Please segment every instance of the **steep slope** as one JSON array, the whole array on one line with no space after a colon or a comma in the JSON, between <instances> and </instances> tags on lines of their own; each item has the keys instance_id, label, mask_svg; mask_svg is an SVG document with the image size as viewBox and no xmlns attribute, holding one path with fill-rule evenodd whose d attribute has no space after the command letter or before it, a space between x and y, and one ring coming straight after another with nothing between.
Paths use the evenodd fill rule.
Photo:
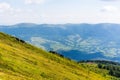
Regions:
<instances>
[{"instance_id":1,"label":"steep slope","mask_svg":"<svg viewBox=\"0 0 120 80\"><path fill-rule=\"evenodd\" d=\"M19 39L8 35L3 33L0 33L0 80L112 80L112 77L111 77L106 74L108 76L103 76L103 74L100 74L93 72L86 68L84 68L76 63L76 62L58 56L44 51L29 44L28 44L22 40Z\"/></svg>"}]
</instances>

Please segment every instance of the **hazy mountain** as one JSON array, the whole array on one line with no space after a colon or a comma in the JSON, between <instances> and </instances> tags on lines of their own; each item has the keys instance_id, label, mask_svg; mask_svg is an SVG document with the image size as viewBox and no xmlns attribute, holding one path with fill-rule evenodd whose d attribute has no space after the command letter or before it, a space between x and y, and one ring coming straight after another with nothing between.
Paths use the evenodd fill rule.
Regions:
<instances>
[{"instance_id":1,"label":"hazy mountain","mask_svg":"<svg viewBox=\"0 0 120 80\"><path fill-rule=\"evenodd\" d=\"M0 31L2 31L12 35L18 37L35 45L47 50L51 50L56 51L68 57L76 60L89 59L106 59L111 60L120 61L119 57L120 53L120 35L119 37L120 31L120 24L111 24L107 23L101 24L63 24L65 25L60 24L56 25L50 24L40 24L42 25L27 23L21 23L23 24L19 24L10 26L2 26L0 27Z\"/></svg>"}]
</instances>

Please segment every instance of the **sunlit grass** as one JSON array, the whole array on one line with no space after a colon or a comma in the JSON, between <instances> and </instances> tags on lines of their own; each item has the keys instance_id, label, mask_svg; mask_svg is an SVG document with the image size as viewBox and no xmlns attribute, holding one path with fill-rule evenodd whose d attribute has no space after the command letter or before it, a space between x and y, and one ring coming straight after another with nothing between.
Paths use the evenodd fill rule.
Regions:
<instances>
[{"instance_id":1,"label":"sunlit grass","mask_svg":"<svg viewBox=\"0 0 120 80\"><path fill-rule=\"evenodd\" d=\"M98 69L94 66L92 66L85 64L79 64L74 61L66 59L67 58L62 58L58 56L47 52L35 47L30 45L30 44L19 42L21 41L15 40L17 39L8 35L6 35L2 33L0 33L0 80L111 80L112 77L108 76L106 71L104 71L105 76L104 77L102 73L98 73L100 72L100 69ZM113 78L112 80L114 80Z\"/></svg>"}]
</instances>

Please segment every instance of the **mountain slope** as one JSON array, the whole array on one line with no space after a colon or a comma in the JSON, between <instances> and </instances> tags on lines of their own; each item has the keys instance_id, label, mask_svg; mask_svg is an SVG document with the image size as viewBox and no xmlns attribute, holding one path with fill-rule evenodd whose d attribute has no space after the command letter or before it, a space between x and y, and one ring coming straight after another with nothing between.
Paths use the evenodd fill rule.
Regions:
<instances>
[{"instance_id":1,"label":"mountain slope","mask_svg":"<svg viewBox=\"0 0 120 80\"><path fill-rule=\"evenodd\" d=\"M86 60L86 58L83 59L84 56L85 55L89 59L103 59L108 60L119 61L120 63L120 56L119 58L120 52L120 36L117 34L120 34L120 24L112 24L108 23L100 24L59 24L55 25L49 24L42 24L40 25L28 23L21 23L23 24L18 24L10 26L0 26L0 31L13 35L22 39L44 49L50 51L48 50L56 51L64 55L64 51L65 52L65 56L73 59L79 61L79 60ZM74 54L72 56L71 53L73 53L74 50ZM77 56L73 56L75 53L76 55ZM82 55L83 55L83 56L79 56ZM82 54L83 52L84 54ZM99 55L101 56L98 56ZM89 57L90 56L92 57Z\"/></svg>"},{"instance_id":2,"label":"mountain slope","mask_svg":"<svg viewBox=\"0 0 120 80\"><path fill-rule=\"evenodd\" d=\"M62 58L58 56L44 51L40 49L30 45L31 44L28 44L22 40L19 39L8 35L3 33L0 33L0 79L3 80L110 80L113 78L105 74L108 76L104 76L101 74L100 74L93 72L88 70L90 69L84 68L76 63L76 62L69 60L65 58Z\"/></svg>"}]
</instances>

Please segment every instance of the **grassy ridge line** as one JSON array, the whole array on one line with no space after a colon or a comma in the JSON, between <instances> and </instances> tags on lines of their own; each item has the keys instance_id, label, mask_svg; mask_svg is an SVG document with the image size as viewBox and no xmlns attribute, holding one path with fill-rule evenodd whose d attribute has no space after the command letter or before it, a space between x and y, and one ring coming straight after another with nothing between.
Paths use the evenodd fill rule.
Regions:
<instances>
[{"instance_id":1,"label":"grassy ridge line","mask_svg":"<svg viewBox=\"0 0 120 80\"><path fill-rule=\"evenodd\" d=\"M88 71L88 69L84 68L76 63L76 62L68 60L64 58L62 58L56 55L51 54L47 52L35 47L20 40L16 38L3 33L0 33L0 79L5 80L110 80L111 77L107 77L100 75L102 74L95 73L91 71Z\"/></svg>"}]
</instances>

